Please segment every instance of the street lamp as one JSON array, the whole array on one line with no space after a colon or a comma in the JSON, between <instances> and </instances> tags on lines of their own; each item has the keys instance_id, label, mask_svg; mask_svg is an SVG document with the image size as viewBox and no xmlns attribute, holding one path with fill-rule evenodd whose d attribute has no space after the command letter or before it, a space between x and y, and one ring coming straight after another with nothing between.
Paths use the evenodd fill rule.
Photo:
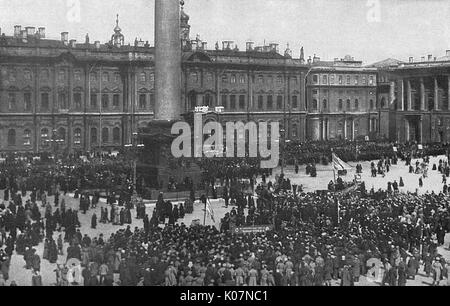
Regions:
<instances>
[{"instance_id":1,"label":"street lamp","mask_svg":"<svg viewBox=\"0 0 450 306\"><path fill-rule=\"evenodd\" d=\"M138 141L138 133L134 132L136 133L133 133L132 142L131 144L126 144L125 147L130 149L132 153L133 157L133 191L136 192L137 178L137 166L138 150L139 150L144 147L144 144L140 144Z\"/></svg>"}]
</instances>

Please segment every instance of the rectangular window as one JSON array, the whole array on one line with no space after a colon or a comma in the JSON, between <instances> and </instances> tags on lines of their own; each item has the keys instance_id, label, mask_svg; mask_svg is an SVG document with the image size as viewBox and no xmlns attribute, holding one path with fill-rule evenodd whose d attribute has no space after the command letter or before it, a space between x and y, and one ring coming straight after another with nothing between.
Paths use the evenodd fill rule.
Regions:
<instances>
[{"instance_id":1,"label":"rectangular window","mask_svg":"<svg viewBox=\"0 0 450 306\"><path fill-rule=\"evenodd\" d=\"M234 109L236 109L236 97L235 95L231 95L230 98L230 106L229 108L233 110Z\"/></svg>"},{"instance_id":2,"label":"rectangular window","mask_svg":"<svg viewBox=\"0 0 450 306\"><path fill-rule=\"evenodd\" d=\"M155 107L155 97L153 93L151 93L150 96L150 106L153 111Z\"/></svg>"},{"instance_id":3,"label":"rectangular window","mask_svg":"<svg viewBox=\"0 0 450 306\"><path fill-rule=\"evenodd\" d=\"M339 84L342 85L343 83L343 76L341 75L339 75L338 80L339 80Z\"/></svg>"},{"instance_id":4,"label":"rectangular window","mask_svg":"<svg viewBox=\"0 0 450 306\"><path fill-rule=\"evenodd\" d=\"M91 94L90 100L90 104L91 108L97 108L98 103L97 102L97 94Z\"/></svg>"},{"instance_id":5,"label":"rectangular window","mask_svg":"<svg viewBox=\"0 0 450 306\"><path fill-rule=\"evenodd\" d=\"M75 109L81 109L82 107L82 97L81 93L74 93L74 105Z\"/></svg>"},{"instance_id":6,"label":"rectangular window","mask_svg":"<svg viewBox=\"0 0 450 306\"><path fill-rule=\"evenodd\" d=\"M8 96L8 109L10 110L14 110L16 105L16 94L14 93L9 93Z\"/></svg>"},{"instance_id":7,"label":"rectangular window","mask_svg":"<svg viewBox=\"0 0 450 306\"><path fill-rule=\"evenodd\" d=\"M372 76L370 76L369 83L369 85L373 85L374 83L374 77Z\"/></svg>"},{"instance_id":8,"label":"rectangular window","mask_svg":"<svg viewBox=\"0 0 450 306\"><path fill-rule=\"evenodd\" d=\"M261 110L263 109L263 97L264 96L260 95L258 97L258 109Z\"/></svg>"},{"instance_id":9,"label":"rectangular window","mask_svg":"<svg viewBox=\"0 0 450 306\"><path fill-rule=\"evenodd\" d=\"M115 108L119 108L120 102L120 95L118 94L114 94L113 97L113 107Z\"/></svg>"},{"instance_id":10,"label":"rectangular window","mask_svg":"<svg viewBox=\"0 0 450 306\"><path fill-rule=\"evenodd\" d=\"M313 83L317 84L318 82L318 75L314 75L313 78Z\"/></svg>"},{"instance_id":11,"label":"rectangular window","mask_svg":"<svg viewBox=\"0 0 450 306\"><path fill-rule=\"evenodd\" d=\"M68 109L66 94L64 93L60 93L59 92L58 97L59 106L61 110L65 110Z\"/></svg>"},{"instance_id":12,"label":"rectangular window","mask_svg":"<svg viewBox=\"0 0 450 306\"><path fill-rule=\"evenodd\" d=\"M221 98L221 105L225 108L227 108L227 95L222 95Z\"/></svg>"},{"instance_id":13,"label":"rectangular window","mask_svg":"<svg viewBox=\"0 0 450 306\"><path fill-rule=\"evenodd\" d=\"M146 94L140 94L139 97L139 108L141 109L145 109L146 107L147 102L146 101Z\"/></svg>"},{"instance_id":14,"label":"rectangular window","mask_svg":"<svg viewBox=\"0 0 450 306\"><path fill-rule=\"evenodd\" d=\"M240 95L239 98L239 108L241 109L245 109L245 95Z\"/></svg>"},{"instance_id":15,"label":"rectangular window","mask_svg":"<svg viewBox=\"0 0 450 306\"><path fill-rule=\"evenodd\" d=\"M102 97L102 109L108 109L109 105L109 95L107 94L103 94Z\"/></svg>"},{"instance_id":16,"label":"rectangular window","mask_svg":"<svg viewBox=\"0 0 450 306\"><path fill-rule=\"evenodd\" d=\"M328 79L327 75L323 75L323 84L327 84L328 83Z\"/></svg>"},{"instance_id":17,"label":"rectangular window","mask_svg":"<svg viewBox=\"0 0 450 306\"><path fill-rule=\"evenodd\" d=\"M298 97L296 96L292 96L292 108L294 109L298 108Z\"/></svg>"},{"instance_id":18,"label":"rectangular window","mask_svg":"<svg viewBox=\"0 0 450 306\"><path fill-rule=\"evenodd\" d=\"M81 71L78 71L78 70L74 72L74 77L75 81L81 81Z\"/></svg>"},{"instance_id":19,"label":"rectangular window","mask_svg":"<svg viewBox=\"0 0 450 306\"><path fill-rule=\"evenodd\" d=\"M283 97L281 96L277 96L277 109L281 110L282 108L283 110Z\"/></svg>"},{"instance_id":20,"label":"rectangular window","mask_svg":"<svg viewBox=\"0 0 450 306\"><path fill-rule=\"evenodd\" d=\"M355 85L358 85L359 81L359 77L360 76L356 75L354 81L355 81Z\"/></svg>"},{"instance_id":21,"label":"rectangular window","mask_svg":"<svg viewBox=\"0 0 450 306\"><path fill-rule=\"evenodd\" d=\"M31 105L31 94L30 92L26 92L25 94L24 92L24 107L25 111L31 111L32 106Z\"/></svg>"},{"instance_id":22,"label":"rectangular window","mask_svg":"<svg viewBox=\"0 0 450 306\"><path fill-rule=\"evenodd\" d=\"M268 97L267 95L267 109L273 109L273 96L269 95Z\"/></svg>"},{"instance_id":23,"label":"rectangular window","mask_svg":"<svg viewBox=\"0 0 450 306\"><path fill-rule=\"evenodd\" d=\"M334 84L334 79L335 79L334 75L331 75L330 78L330 84Z\"/></svg>"},{"instance_id":24,"label":"rectangular window","mask_svg":"<svg viewBox=\"0 0 450 306\"><path fill-rule=\"evenodd\" d=\"M49 108L49 94L47 93L41 93L41 109L44 110L48 110Z\"/></svg>"},{"instance_id":25,"label":"rectangular window","mask_svg":"<svg viewBox=\"0 0 450 306\"><path fill-rule=\"evenodd\" d=\"M349 75L346 77L346 81L347 85L350 85L351 81L351 77Z\"/></svg>"}]
</instances>

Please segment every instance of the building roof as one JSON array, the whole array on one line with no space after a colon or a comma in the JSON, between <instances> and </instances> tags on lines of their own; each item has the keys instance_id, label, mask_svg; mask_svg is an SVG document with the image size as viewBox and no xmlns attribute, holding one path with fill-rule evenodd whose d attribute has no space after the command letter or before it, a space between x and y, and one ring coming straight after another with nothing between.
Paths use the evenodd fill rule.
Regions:
<instances>
[{"instance_id":1,"label":"building roof","mask_svg":"<svg viewBox=\"0 0 450 306\"><path fill-rule=\"evenodd\" d=\"M374 63L366 66L368 68L384 68L388 67L397 66L402 63L404 62L393 58L387 58L387 59L377 62Z\"/></svg>"}]
</instances>

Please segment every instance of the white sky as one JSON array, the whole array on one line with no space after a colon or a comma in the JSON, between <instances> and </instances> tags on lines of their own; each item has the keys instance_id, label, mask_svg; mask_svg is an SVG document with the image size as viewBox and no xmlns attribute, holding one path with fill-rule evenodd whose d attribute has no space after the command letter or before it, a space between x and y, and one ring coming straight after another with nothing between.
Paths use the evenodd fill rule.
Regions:
<instances>
[{"instance_id":1,"label":"white sky","mask_svg":"<svg viewBox=\"0 0 450 306\"><path fill-rule=\"evenodd\" d=\"M299 56L300 47L304 45L306 56L316 54L323 59L340 58L348 54L363 61L367 64L390 57L405 60L410 56L417 58L431 54L438 57L444 55L446 49L450 49L450 0L444 0L195 0L186 0L185 10L191 17L191 39L195 38L196 34L208 42L208 48L214 48L215 41L234 40L241 49L245 49L245 41L250 40L262 45L264 41L280 43L281 52L289 42L295 58ZM47 30L47 37L58 38L61 31L69 31L69 37L83 42L85 34L89 33L91 41L98 40L105 42L110 39L115 25L115 15L120 13L120 24L127 42L133 43L135 36L147 40L153 45L154 0L0 0L0 28L10 36L16 23L25 26L45 26Z\"/></svg>"}]
</instances>

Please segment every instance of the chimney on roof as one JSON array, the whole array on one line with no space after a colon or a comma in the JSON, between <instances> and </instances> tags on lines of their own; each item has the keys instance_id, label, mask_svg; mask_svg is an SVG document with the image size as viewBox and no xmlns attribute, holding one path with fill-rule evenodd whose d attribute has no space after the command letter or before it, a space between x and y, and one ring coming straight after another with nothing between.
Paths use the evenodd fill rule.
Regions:
<instances>
[{"instance_id":1,"label":"chimney on roof","mask_svg":"<svg viewBox=\"0 0 450 306\"><path fill-rule=\"evenodd\" d=\"M409 63L413 63L414 61L413 57L409 57Z\"/></svg>"},{"instance_id":2,"label":"chimney on roof","mask_svg":"<svg viewBox=\"0 0 450 306\"><path fill-rule=\"evenodd\" d=\"M66 45L67 45L69 41L68 38L68 32L61 32L61 41Z\"/></svg>"},{"instance_id":3,"label":"chimney on roof","mask_svg":"<svg viewBox=\"0 0 450 306\"><path fill-rule=\"evenodd\" d=\"M27 27L25 28L26 32L26 36L28 37L32 37L31 36L35 35L35 27Z\"/></svg>"},{"instance_id":4,"label":"chimney on roof","mask_svg":"<svg viewBox=\"0 0 450 306\"><path fill-rule=\"evenodd\" d=\"M310 55L307 62L309 64L313 63L312 62L311 56Z\"/></svg>"},{"instance_id":5,"label":"chimney on roof","mask_svg":"<svg viewBox=\"0 0 450 306\"><path fill-rule=\"evenodd\" d=\"M72 48L76 48L76 41L77 40L73 39L71 40L70 41L70 47Z\"/></svg>"},{"instance_id":6,"label":"chimney on roof","mask_svg":"<svg viewBox=\"0 0 450 306\"><path fill-rule=\"evenodd\" d=\"M20 38L25 39L27 38L27 35L26 30L21 30L20 37Z\"/></svg>"},{"instance_id":7,"label":"chimney on roof","mask_svg":"<svg viewBox=\"0 0 450 306\"><path fill-rule=\"evenodd\" d=\"M100 49L100 41L95 41L95 43L94 44L96 49Z\"/></svg>"},{"instance_id":8,"label":"chimney on roof","mask_svg":"<svg viewBox=\"0 0 450 306\"><path fill-rule=\"evenodd\" d=\"M446 56L450 56L450 50L446 50Z\"/></svg>"},{"instance_id":9,"label":"chimney on roof","mask_svg":"<svg viewBox=\"0 0 450 306\"><path fill-rule=\"evenodd\" d=\"M19 25L15 25L17 26L14 26L14 37L16 38L20 38L21 34L21 30L22 32L21 28L23 28Z\"/></svg>"},{"instance_id":10,"label":"chimney on roof","mask_svg":"<svg viewBox=\"0 0 450 306\"><path fill-rule=\"evenodd\" d=\"M44 34L46 34L46 30L45 27L39 27L38 30L38 34L40 38L44 39L46 35Z\"/></svg>"},{"instance_id":11,"label":"chimney on roof","mask_svg":"<svg viewBox=\"0 0 450 306\"><path fill-rule=\"evenodd\" d=\"M425 62L425 56L422 56L421 58L421 62Z\"/></svg>"},{"instance_id":12,"label":"chimney on roof","mask_svg":"<svg viewBox=\"0 0 450 306\"><path fill-rule=\"evenodd\" d=\"M430 55L432 54L428 55L428 61L432 61L432 55Z\"/></svg>"},{"instance_id":13,"label":"chimney on roof","mask_svg":"<svg viewBox=\"0 0 450 306\"><path fill-rule=\"evenodd\" d=\"M207 50L207 42L202 42L202 50Z\"/></svg>"},{"instance_id":14,"label":"chimney on roof","mask_svg":"<svg viewBox=\"0 0 450 306\"><path fill-rule=\"evenodd\" d=\"M222 41L222 50L225 50L226 48L226 42L224 41Z\"/></svg>"}]
</instances>

